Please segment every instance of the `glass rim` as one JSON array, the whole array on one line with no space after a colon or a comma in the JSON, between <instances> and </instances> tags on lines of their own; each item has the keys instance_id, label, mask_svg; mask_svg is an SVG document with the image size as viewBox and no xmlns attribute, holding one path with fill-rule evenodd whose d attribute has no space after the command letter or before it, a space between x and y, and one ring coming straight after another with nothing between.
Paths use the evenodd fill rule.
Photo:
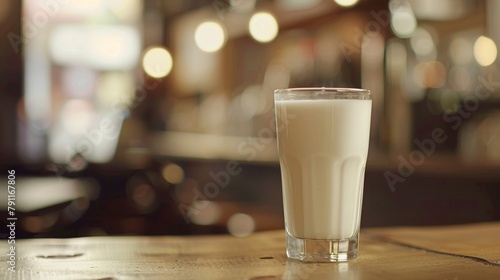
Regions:
<instances>
[{"instance_id":1,"label":"glass rim","mask_svg":"<svg viewBox=\"0 0 500 280\"><path fill-rule=\"evenodd\" d=\"M346 88L324 87L306 87L302 88L287 88L277 89L273 92L275 96L286 96L290 97L294 96L299 97L299 96L306 97L310 94L316 97L327 96L336 99L335 96L337 97L351 99L371 99L371 91L366 89L356 88Z\"/></svg>"}]
</instances>

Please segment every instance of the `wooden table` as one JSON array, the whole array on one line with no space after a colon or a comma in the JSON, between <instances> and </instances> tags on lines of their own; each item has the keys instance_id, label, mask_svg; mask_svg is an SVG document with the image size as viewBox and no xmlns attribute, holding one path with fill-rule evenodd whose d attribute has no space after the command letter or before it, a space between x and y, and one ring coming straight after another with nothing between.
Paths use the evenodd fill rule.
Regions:
<instances>
[{"instance_id":1,"label":"wooden table","mask_svg":"<svg viewBox=\"0 0 500 280\"><path fill-rule=\"evenodd\" d=\"M436 279L444 280L482 279L500 279L500 222L468 225L433 227L407 227L362 229L360 245L360 256L355 260L344 263L304 263L286 260L284 231L261 232L245 238L228 236L154 237L91 237L68 239L46 239L16 240L16 273L9 272L6 254L9 245L4 241L1 245L1 279L102 279L239 279L256 280L279 279Z\"/></svg>"}]
</instances>

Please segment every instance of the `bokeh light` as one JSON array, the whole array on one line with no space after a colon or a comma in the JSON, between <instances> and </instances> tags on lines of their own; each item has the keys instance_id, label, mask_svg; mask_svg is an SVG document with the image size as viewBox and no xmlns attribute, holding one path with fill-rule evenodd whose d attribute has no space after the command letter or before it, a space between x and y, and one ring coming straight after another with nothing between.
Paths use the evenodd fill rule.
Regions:
<instances>
[{"instance_id":1,"label":"bokeh light","mask_svg":"<svg viewBox=\"0 0 500 280\"><path fill-rule=\"evenodd\" d=\"M475 41L474 46L474 56L477 62L482 66L486 66L490 65L496 60L497 56L497 48L493 40L489 38L484 36L481 36Z\"/></svg>"},{"instance_id":2,"label":"bokeh light","mask_svg":"<svg viewBox=\"0 0 500 280\"><path fill-rule=\"evenodd\" d=\"M336 3L341 6L345 7L349 7L353 6L359 2L359 0L334 0L335 2Z\"/></svg>"},{"instance_id":3,"label":"bokeh light","mask_svg":"<svg viewBox=\"0 0 500 280\"><path fill-rule=\"evenodd\" d=\"M413 12L410 8L399 8L391 12L391 26L393 31L398 37L403 38L409 38L417 28L417 21L415 16Z\"/></svg>"},{"instance_id":4,"label":"bokeh light","mask_svg":"<svg viewBox=\"0 0 500 280\"><path fill-rule=\"evenodd\" d=\"M204 200L205 201L197 201L196 204L199 205L204 205L203 210L201 211L195 211L191 212L189 217L194 224L201 225L211 225L216 223L220 219L221 215L221 209L219 205L215 202L208 201ZM192 205L190 209L196 209L196 205Z\"/></svg>"},{"instance_id":5,"label":"bokeh light","mask_svg":"<svg viewBox=\"0 0 500 280\"><path fill-rule=\"evenodd\" d=\"M130 193L130 197L136 206L142 210L149 209L152 207L156 200L156 192L153 187L149 184L143 183L144 184L139 184L132 187L131 186Z\"/></svg>"},{"instance_id":6,"label":"bokeh light","mask_svg":"<svg viewBox=\"0 0 500 280\"><path fill-rule=\"evenodd\" d=\"M422 88L439 88L443 87L446 82L447 78L447 74L445 66L441 62L435 61L429 62L423 62L416 65L413 75L416 84Z\"/></svg>"},{"instance_id":7,"label":"bokeh light","mask_svg":"<svg viewBox=\"0 0 500 280\"><path fill-rule=\"evenodd\" d=\"M429 58L429 60L436 60L436 46L433 38L429 31L423 28L417 28L411 37L410 41L412 48L416 54L420 57L425 58Z\"/></svg>"},{"instance_id":8,"label":"bokeh light","mask_svg":"<svg viewBox=\"0 0 500 280\"><path fill-rule=\"evenodd\" d=\"M257 41L263 43L269 42L273 40L277 36L279 29L278 23L276 19L272 14L265 12L254 13L249 22L249 31L251 36Z\"/></svg>"},{"instance_id":9,"label":"bokeh light","mask_svg":"<svg viewBox=\"0 0 500 280\"><path fill-rule=\"evenodd\" d=\"M173 60L171 54L165 48L159 47L153 47L147 50L143 58L143 68L145 73L150 76L154 78L162 78L167 76L171 72L173 65Z\"/></svg>"},{"instance_id":10,"label":"bokeh light","mask_svg":"<svg viewBox=\"0 0 500 280\"><path fill-rule=\"evenodd\" d=\"M215 52L219 50L224 46L226 39L226 34L223 27L219 23L211 21L207 21L200 24L197 28L195 32L195 40L196 44L202 51L210 53Z\"/></svg>"},{"instance_id":11,"label":"bokeh light","mask_svg":"<svg viewBox=\"0 0 500 280\"><path fill-rule=\"evenodd\" d=\"M228 232L234 236L241 237L250 236L255 230L255 221L250 215L241 213L236 213L230 217L227 223Z\"/></svg>"},{"instance_id":12,"label":"bokeh light","mask_svg":"<svg viewBox=\"0 0 500 280\"><path fill-rule=\"evenodd\" d=\"M184 172L182 168L178 165L173 163L170 163L165 166L162 170L162 175L164 179L168 182L172 184L178 184L184 181Z\"/></svg>"}]
</instances>

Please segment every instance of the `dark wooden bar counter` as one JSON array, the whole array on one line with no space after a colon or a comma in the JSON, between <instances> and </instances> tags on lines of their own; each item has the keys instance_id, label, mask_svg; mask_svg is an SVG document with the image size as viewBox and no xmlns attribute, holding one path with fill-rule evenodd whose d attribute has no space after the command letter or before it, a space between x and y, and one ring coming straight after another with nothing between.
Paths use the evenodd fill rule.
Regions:
<instances>
[{"instance_id":1,"label":"dark wooden bar counter","mask_svg":"<svg viewBox=\"0 0 500 280\"><path fill-rule=\"evenodd\" d=\"M9 249L6 241L1 243L2 257L2 278L9 279L154 279L242 279L255 280L278 279L439 279L443 280L482 279L500 279L500 222L451 226L421 227L366 228L362 230L360 245L360 256L355 260L343 263L303 263L286 260L284 231L259 232L244 238L223 235L209 236L151 236L89 237L66 239L42 239L20 240L16 241L16 263L15 272L10 272L6 253Z\"/></svg>"}]
</instances>

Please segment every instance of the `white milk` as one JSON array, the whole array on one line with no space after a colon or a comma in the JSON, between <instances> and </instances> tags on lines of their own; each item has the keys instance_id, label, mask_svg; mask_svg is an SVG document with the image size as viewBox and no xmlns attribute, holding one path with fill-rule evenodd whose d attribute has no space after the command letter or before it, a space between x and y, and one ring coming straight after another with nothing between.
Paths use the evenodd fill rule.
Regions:
<instances>
[{"instance_id":1,"label":"white milk","mask_svg":"<svg viewBox=\"0 0 500 280\"><path fill-rule=\"evenodd\" d=\"M371 100L337 100L286 100L276 101L276 110L278 121L278 145L283 185L283 197L286 228L291 235L297 238L320 239L344 239L352 237L359 229L363 192L365 166L368 150L371 108Z\"/></svg>"}]
</instances>

